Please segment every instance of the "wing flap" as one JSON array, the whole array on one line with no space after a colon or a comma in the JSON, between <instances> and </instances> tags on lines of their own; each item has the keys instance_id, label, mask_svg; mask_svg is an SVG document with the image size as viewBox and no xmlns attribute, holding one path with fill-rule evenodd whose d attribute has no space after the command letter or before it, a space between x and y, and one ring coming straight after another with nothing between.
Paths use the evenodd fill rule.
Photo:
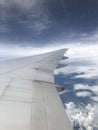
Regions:
<instances>
[{"instance_id":1,"label":"wing flap","mask_svg":"<svg viewBox=\"0 0 98 130\"><path fill-rule=\"evenodd\" d=\"M36 105L32 103L32 123L31 122L32 128L32 130L35 129L33 130L61 130L59 129L64 130L72 130L70 123L68 119L68 118L65 113L65 109L62 107L62 103L58 95L54 84L47 83L38 81L34 81L34 85L33 86L35 91L34 92L39 101L39 102L36 103ZM33 124L37 124L36 129L33 128L36 126ZM33 106L36 106L36 108L33 108ZM37 114L33 115L35 113ZM34 120L35 119L37 120Z\"/></svg>"}]
</instances>

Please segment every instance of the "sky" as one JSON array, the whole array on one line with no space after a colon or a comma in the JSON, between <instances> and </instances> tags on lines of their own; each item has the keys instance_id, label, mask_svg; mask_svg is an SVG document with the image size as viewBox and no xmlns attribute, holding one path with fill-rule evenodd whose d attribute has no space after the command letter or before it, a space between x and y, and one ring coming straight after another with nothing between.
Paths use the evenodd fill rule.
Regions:
<instances>
[{"instance_id":1,"label":"sky","mask_svg":"<svg viewBox=\"0 0 98 130\"><path fill-rule=\"evenodd\" d=\"M61 63L66 65L68 66L55 70L56 79L57 77L56 82L61 86L65 86L66 90L67 90L61 97L62 100L65 105L67 114L71 122L74 129L75 130L98 130L98 45L88 45L82 46L84 45L79 45L76 47L71 45L71 47L65 55L66 55L70 58L64 61L61 61Z\"/></svg>"},{"instance_id":2,"label":"sky","mask_svg":"<svg viewBox=\"0 0 98 130\"><path fill-rule=\"evenodd\" d=\"M55 71L55 75L63 74L63 77L70 76L69 82L73 87L74 94L77 98L84 98L88 99L96 104L88 104L83 107L77 105L72 101L65 103L66 109L67 107L68 116L70 116L72 123L81 124L81 130L82 130L82 126L87 130L95 130L95 126L98 130L98 122L96 123L98 116L98 70L98 12L98 0L0 0L0 60L4 60L17 57L33 55L37 54L51 51L56 50L62 48L69 48L65 55L69 57L69 59L65 61L61 61L61 63L65 64L69 67L62 68ZM94 84L89 84L89 82L94 82ZM77 82L80 81L86 81L84 82ZM66 84L68 82L64 81Z\"/></svg>"},{"instance_id":3,"label":"sky","mask_svg":"<svg viewBox=\"0 0 98 130\"><path fill-rule=\"evenodd\" d=\"M93 44L97 44L98 36L98 1L96 0L43 0L8 0L10 1L4 0L0 0L0 51L1 57L6 52L10 55L12 55L11 50L14 50L14 55L22 55L21 53L22 51L23 55L28 55L35 54L35 49L40 50L44 52L44 50L51 50L52 48L57 49L68 46L69 48L71 43L71 45L80 45L84 44L88 45Z\"/></svg>"},{"instance_id":4,"label":"sky","mask_svg":"<svg viewBox=\"0 0 98 130\"><path fill-rule=\"evenodd\" d=\"M73 45L75 44L66 45L66 46L70 46L69 49L65 55L66 56L70 58L61 61L59 62L63 64L68 66L58 69L55 70L55 81L58 85L63 86L67 89L64 90L66 90L64 94L60 95L63 102L65 106L67 114L69 118L74 129L75 130L98 130L98 45L96 44L84 44L86 45L81 44L77 44L77 46Z\"/></svg>"}]
</instances>

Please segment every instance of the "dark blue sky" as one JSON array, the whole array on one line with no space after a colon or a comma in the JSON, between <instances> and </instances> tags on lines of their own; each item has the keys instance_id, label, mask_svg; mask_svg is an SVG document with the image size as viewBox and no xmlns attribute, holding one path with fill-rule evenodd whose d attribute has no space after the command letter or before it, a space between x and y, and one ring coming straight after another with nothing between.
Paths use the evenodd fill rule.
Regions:
<instances>
[{"instance_id":1,"label":"dark blue sky","mask_svg":"<svg viewBox=\"0 0 98 130\"><path fill-rule=\"evenodd\" d=\"M42 46L62 41L66 43L72 41L82 40L81 39L81 38L94 35L97 32L98 28L98 0L12 0L6 1L8 0L1 0L0 3L0 43L13 44L17 44L20 46L29 46L27 45L34 46Z\"/></svg>"}]
</instances>

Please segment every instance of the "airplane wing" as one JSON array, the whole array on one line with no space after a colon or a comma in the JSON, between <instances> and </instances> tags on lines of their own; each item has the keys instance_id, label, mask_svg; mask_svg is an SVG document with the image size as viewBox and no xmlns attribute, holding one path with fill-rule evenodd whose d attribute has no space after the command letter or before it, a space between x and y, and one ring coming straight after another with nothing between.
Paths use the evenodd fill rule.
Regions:
<instances>
[{"instance_id":1,"label":"airplane wing","mask_svg":"<svg viewBox=\"0 0 98 130\"><path fill-rule=\"evenodd\" d=\"M57 93L56 88L54 83L53 72L66 50L66 49L56 51L45 54L34 56L23 58L8 61L0 62L0 130L72 130L70 123L67 116L66 115L65 110L61 101Z\"/></svg>"}]
</instances>

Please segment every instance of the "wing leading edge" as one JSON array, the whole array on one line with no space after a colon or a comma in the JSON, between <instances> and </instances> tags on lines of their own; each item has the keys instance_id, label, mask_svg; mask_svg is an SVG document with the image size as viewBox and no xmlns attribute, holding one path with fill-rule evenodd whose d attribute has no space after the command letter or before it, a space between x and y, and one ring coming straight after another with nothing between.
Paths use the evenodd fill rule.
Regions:
<instances>
[{"instance_id":1,"label":"wing leading edge","mask_svg":"<svg viewBox=\"0 0 98 130\"><path fill-rule=\"evenodd\" d=\"M0 129L3 130L33 130L72 130L70 123L66 115L64 108L55 88L53 76L53 72L63 55L66 51L66 49L62 49L57 51L41 55L31 57L23 58L11 61L2 62L0 65L1 70L0 71Z\"/></svg>"}]
</instances>

